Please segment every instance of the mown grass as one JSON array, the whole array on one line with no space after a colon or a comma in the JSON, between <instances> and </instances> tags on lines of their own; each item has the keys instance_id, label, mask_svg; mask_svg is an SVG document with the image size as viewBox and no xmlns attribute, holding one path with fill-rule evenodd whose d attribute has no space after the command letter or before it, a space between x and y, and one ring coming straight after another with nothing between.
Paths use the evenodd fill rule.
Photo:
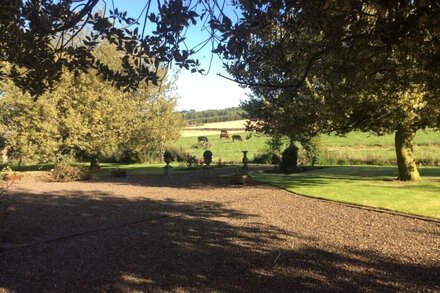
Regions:
<instances>
[{"instance_id":1,"label":"mown grass","mask_svg":"<svg viewBox=\"0 0 440 293\"><path fill-rule=\"evenodd\" d=\"M395 180L398 170L394 167L360 166L338 166L336 167L323 168L311 171L286 175L285 174L257 173L253 174L254 179L261 182L277 186L298 194L313 197L349 203L359 205L378 208L435 218L440 218L440 168L421 168L422 181L416 182L402 182Z\"/></svg>"}]
</instances>

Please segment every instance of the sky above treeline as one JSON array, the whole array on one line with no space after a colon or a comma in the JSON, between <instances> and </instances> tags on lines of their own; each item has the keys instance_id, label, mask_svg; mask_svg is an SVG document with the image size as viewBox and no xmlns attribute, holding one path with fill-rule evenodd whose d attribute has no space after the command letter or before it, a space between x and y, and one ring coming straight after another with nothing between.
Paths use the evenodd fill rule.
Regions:
<instances>
[{"instance_id":1,"label":"sky above treeline","mask_svg":"<svg viewBox=\"0 0 440 293\"><path fill-rule=\"evenodd\" d=\"M211 45L208 44L193 57L198 59L207 73L204 75L197 73L192 73L184 69L180 70L176 66L172 66L171 72L178 75L177 84L178 104L177 111L189 110L223 109L229 107L235 107L239 105L240 101L247 98L246 94L248 91L242 88L235 83L222 77L218 76L218 74L229 76L223 67L221 59L216 55L211 55ZM114 0L114 5L121 11L127 11L128 15L136 19L140 16L140 21L142 24L144 15L140 15L145 5L146 0ZM202 42L208 38L208 32L202 30L200 22L196 26L189 28L186 34L186 44L190 48ZM107 10L112 9L111 1L107 1ZM225 6L225 12L232 12L232 7ZM151 12L158 11L151 7Z\"/></svg>"}]
</instances>

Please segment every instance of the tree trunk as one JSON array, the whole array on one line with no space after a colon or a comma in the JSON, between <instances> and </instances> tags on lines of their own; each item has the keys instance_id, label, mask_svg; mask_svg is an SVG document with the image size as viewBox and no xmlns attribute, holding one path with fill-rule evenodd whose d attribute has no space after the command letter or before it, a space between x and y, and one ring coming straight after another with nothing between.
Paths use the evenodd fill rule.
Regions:
<instances>
[{"instance_id":1,"label":"tree trunk","mask_svg":"<svg viewBox=\"0 0 440 293\"><path fill-rule=\"evenodd\" d=\"M398 171L398 180L405 181L415 181L420 180L420 175L416 165L415 160L413 154L413 140L415 136L415 131L411 131L401 126L399 126L395 134L395 146L397 159Z\"/></svg>"}]
</instances>

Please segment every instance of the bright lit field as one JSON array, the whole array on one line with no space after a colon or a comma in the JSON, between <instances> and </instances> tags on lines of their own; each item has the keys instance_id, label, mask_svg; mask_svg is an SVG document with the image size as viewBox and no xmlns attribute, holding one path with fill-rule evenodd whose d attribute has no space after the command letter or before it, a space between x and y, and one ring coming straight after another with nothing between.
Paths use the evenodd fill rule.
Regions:
<instances>
[{"instance_id":1,"label":"bright lit field","mask_svg":"<svg viewBox=\"0 0 440 293\"><path fill-rule=\"evenodd\" d=\"M353 132L344 137L340 137L332 135L321 135L321 147L322 151L318 164L323 165L395 165L394 135L376 136L371 134L358 132ZM180 147L192 154L200 158L205 150L197 148L197 136L207 136L211 145L210 150L213 152L214 160L220 159L225 162L237 162L241 161L242 155L241 150L248 150L250 159L259 154L263 153L267 148L266 142L268 138L264 136L254 136L247 140L245 138L247 133L241 132L242 142L232 142L232 139L220 139L219 136L220 131L205 131L200 128L229 128L225 124L221 127L220 123L210 123L202 126L194 127L190 132L185 132L181 139L171 145ZM440 166L440 132L431 130L429 131L419 131L416 136L415 141L414 150L417 162L422 165L435 166ZM229 127L233 128L238 127L244 123L241 119L240 121L228 122Z\"/></svg>"},{"instance_id":2,"label":"bright lit field","mask_svg":"<svg viewBox=\"0 0 440 293\"><path fill-rule=\"evenodd\" d=\"M252 175L255 180L274 185L298 194L307 196L384 209L440 219L440 168L421 168L422 181L416 182L402 182L395 180L397 173L395 167L359 166L335 166L337 167L322 168L307 172L286 175L282 174L256 173Z\"/></svg>"}]
</instances>

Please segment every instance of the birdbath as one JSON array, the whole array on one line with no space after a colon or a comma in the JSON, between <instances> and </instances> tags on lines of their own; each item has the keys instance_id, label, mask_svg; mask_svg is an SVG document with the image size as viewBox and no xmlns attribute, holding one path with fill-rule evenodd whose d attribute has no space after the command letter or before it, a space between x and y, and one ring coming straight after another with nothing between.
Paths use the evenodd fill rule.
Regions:
<instances>
[{"instance_id":1,"label":"birdbath","mask_svg":"<svg viewBox=\"0 0 440 293\"><path fill-rule=\"evenodd\" d=\"M243 152L243 156L242 163L243 163L242 170L243 170L246 175L249 168L248 164L249 160L247 157L247 155L248 151L244 150L245 151L241 151Z\"/></svg>"},{"instance_id":2,"label":"birdbath","mask_svg":"<svg viewBox=\"0 0 440 293\"><path fill-rule=\"evenodd\" d=\"M172 155L169 151L165 151L163 157L164 161L166 164L166 166L164 166L164 175L167 177L171 177L172 175L172 169L173 167L169 165L172 160L173 160L173 156Z\"/></svg>"}]
</instances>

